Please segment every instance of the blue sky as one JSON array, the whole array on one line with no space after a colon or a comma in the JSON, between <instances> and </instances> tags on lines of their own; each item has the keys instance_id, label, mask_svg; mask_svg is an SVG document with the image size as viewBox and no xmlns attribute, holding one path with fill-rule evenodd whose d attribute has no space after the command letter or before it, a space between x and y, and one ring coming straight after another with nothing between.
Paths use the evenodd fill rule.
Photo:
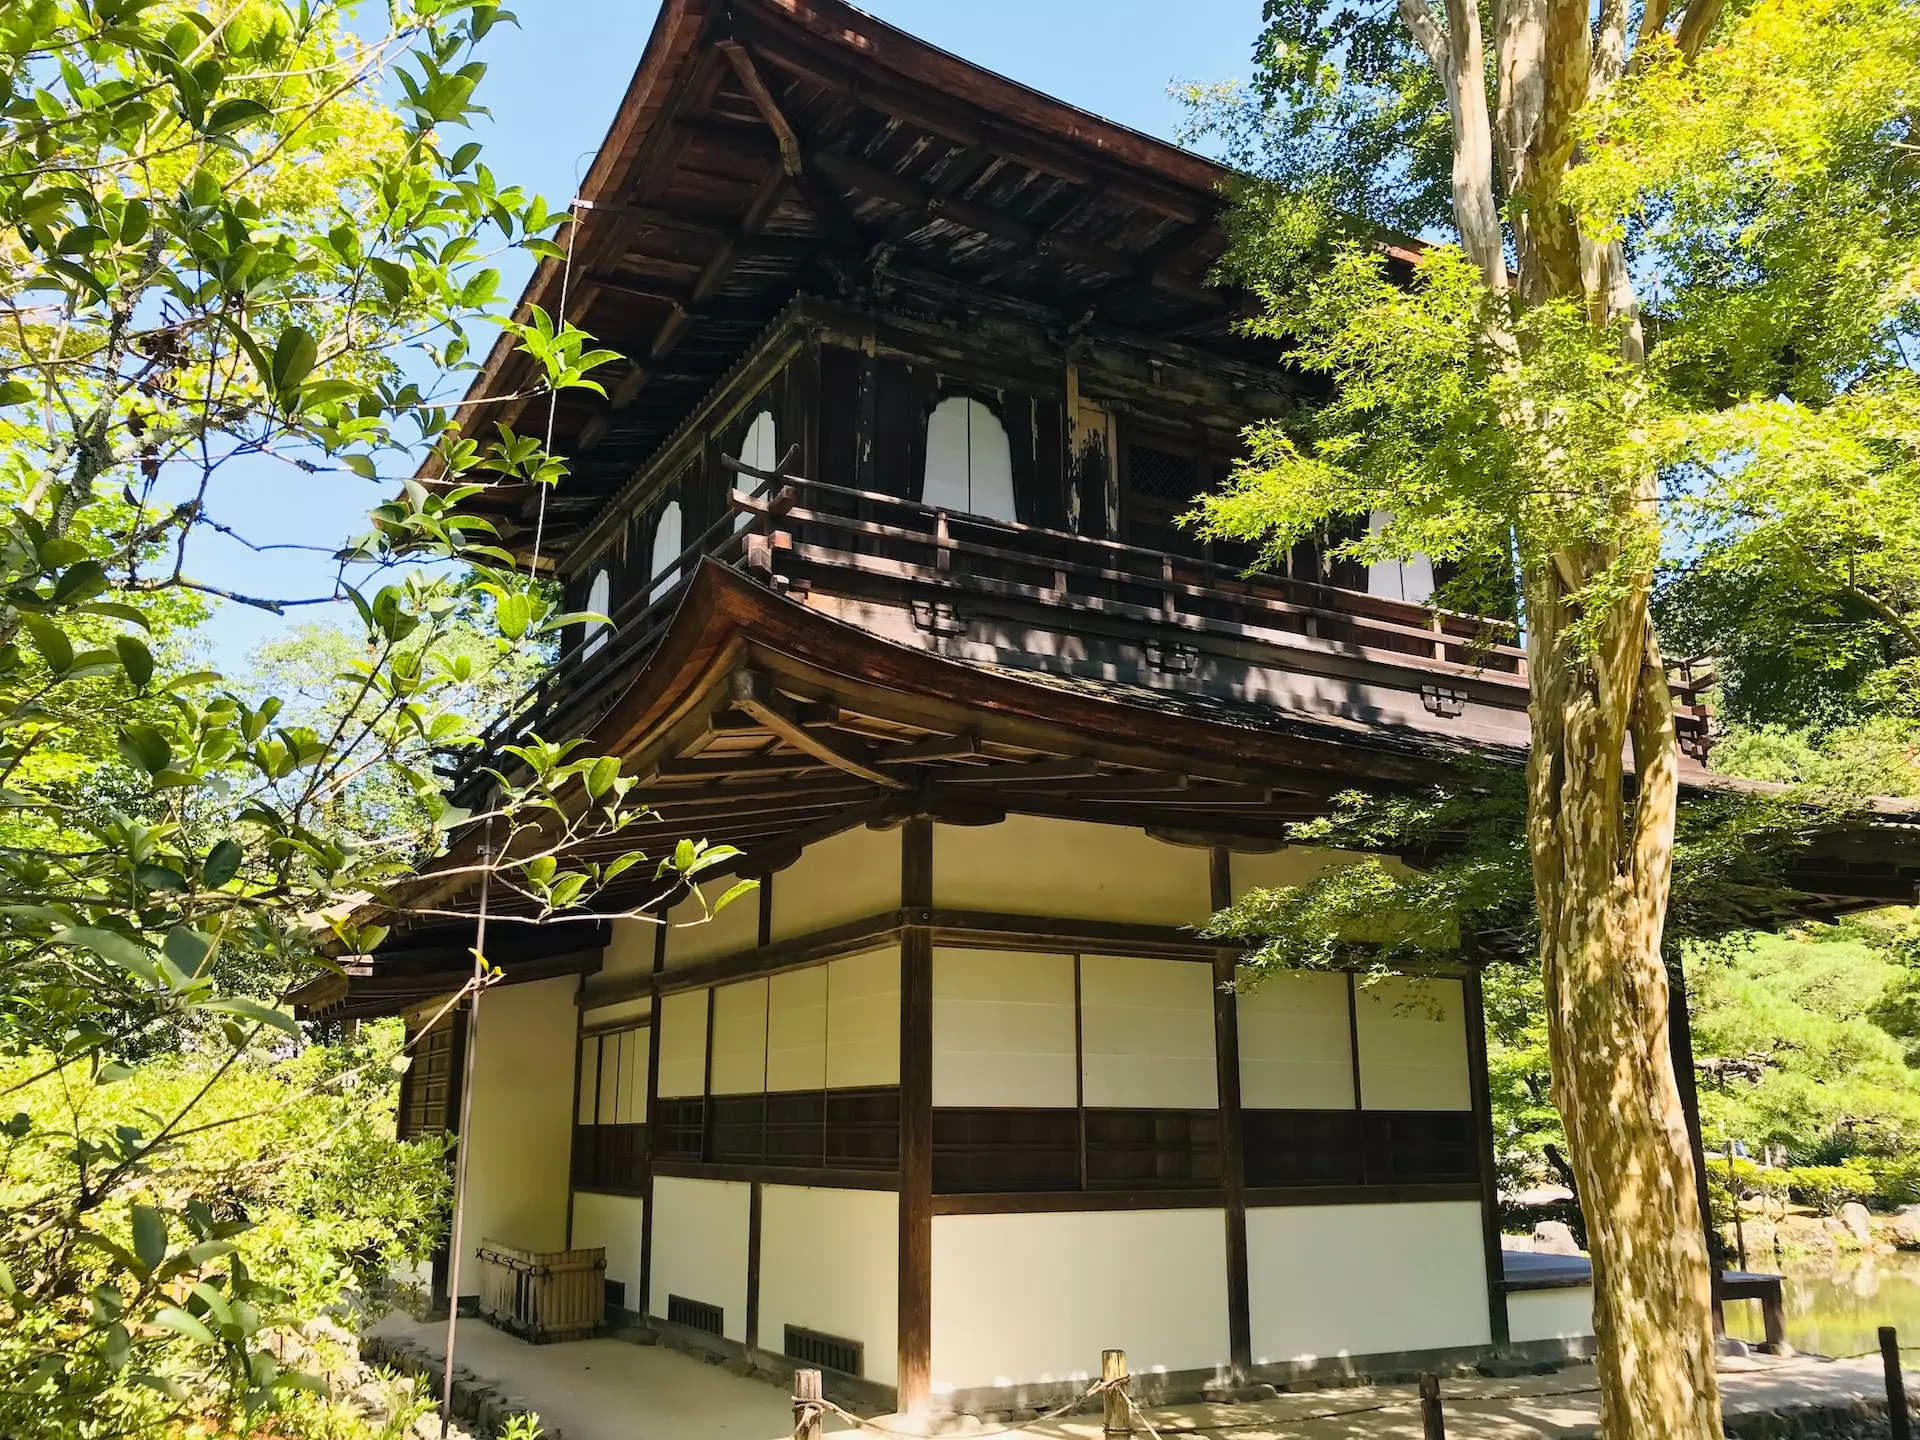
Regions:
<instances>
[{"instance_id":1,"label":"blue sky","mask_svg":"<svg viewBox=\"0 0 1920 1440\"><path fill-rule=\"evenodd\" d=\"M1175 80L1215 80L1245 75L1260 20L1260 0L1005 0L866 0L861 8L970 60L1138 130L1171 138L1183 115L1167 88ZM658 9L657 0L518 0L519 28L496 29L483 56L491 67L478 98L493 112L475 136L486 145L485 159L502 179L542 193L558 208L571 197L601 140L641 54ZM293 487L277 469L237 475L212 497L214 516L258 541L331 545L361 530L365 510L384 496L373 487L317 478ZM295 550L258 554L209 534L198 539L191 572L206 581L244 593L285 596L330 594L332 569L320 555ZM342 618L329 605L294 611L286 621L262 611L223 604L209 629L216 662L232 669L258 644L313 619ZM506 274L506 291L516 297L527 275L524 266Z\"/></svg>"}]
</instances>

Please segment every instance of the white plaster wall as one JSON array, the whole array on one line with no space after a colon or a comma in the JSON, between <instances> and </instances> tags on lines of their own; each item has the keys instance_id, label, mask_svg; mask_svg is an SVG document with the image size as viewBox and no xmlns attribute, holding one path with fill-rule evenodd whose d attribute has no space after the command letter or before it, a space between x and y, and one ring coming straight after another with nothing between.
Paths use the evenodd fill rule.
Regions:
<instances>
[{"instance_id":1,"label":"white plaster wall","mask_svg":"<svg viewBox=\"0 0 1920 1440\"><path fill-rule=\"evenodd\" d=\"M864 1376L890 1386L897 1377L898 1195L891 1192L769 1186L763 1186L760 1279L760 1349L780 1353L787 1324L863 1343Z\"/></svg>"},{"instance_id":2,"label":"white plaster wall","mask_svg":"<svg viewBox=\"0 0 1920 1440\"><path fill-rule=\"evenodd\" d=\"M1205 849L1172 845L1153 839L1141 829L1011 814L1001 824L977 827L938 825L934 826L933 887L936 907L1163 925L1193 925L1205 922L1210 912L1209 854Z\"/></svg>"},{"instance_id":3,"label":"white plaster wall","mask_svg":"<svg viewBox=\"0 0 1920 1440\"><path fill-rule=\"evenodd\" d=\"M712 1094L759 1094L765 1090L769 982L761 978L715 988L713 992L712 1056L710 1089Z\"/></svg>"},{"instance_id":4,"label":"white plaster wall","mask_svg":"<svg viewBox=\"0 0 1920 1440\"><path fill-rule=\"evenodd\" d=\"M1508 1293L1507 1302L1510 1337L1514 1342L1583 1338L1593 1335L1593 1290L1583 1286Z\"/></svg>"},{"instance_id":5,"label":"white plaster wall","mask_svg":"<svg viewBox=\"0 0 1920 1440\"><path fill-rule=\"evenodd\" d=\"M606 1279L625 1285L624 1308L637 1312L643 1308L640 1290L641 1259L644 1228L644 1202L637 1197L576 1190L573 1199L573 1248L605 1247L607 1260Z\"/></svg>"},{"instance_id":6,"label":"white plaster wall","mask_svg":"<svg viewBox=\"0 0 1920 1440\"><path fill-rule=\"evenodd\" d=\"M1199 962L1134 957L1085 955L1081 960L1081 1020L1085 1104L1092 1107L1152 1107L1212 1109L1218 1104L1212 995L1213 967Z\"/></svg>"},{"instance_id":7,"label":"white plaster wall","mask_svg":"<svg viewBox=\"0 0 1920 1440\"><path fill-rule=\"evenodd\" d=\"M471 1133L465 1137L469 1169L464 1232L469 1239L459 1288L462 1294L479 1293L476 1248L483 1239L540 1252L564 1248L571 1145L578 1018L575 976L489 988L481 1002L474 1056Z\"/></svg>"},{"instance_id":8,"label":"white plaster wall","mask_svg":"<svg viewBox=\"0 0 1920 1440\"><path fill-rule=\"evenodd\" d=\"M1351 863L1353 856L1340 852L1303 846L1288 846L1272 852L1251 853L1235 852L1229 856L1229 866L1232 896L1236 901L1251 890L1303 885L1340 864Z\"/></svg>"},{"instance_id":9,"label":"white plaster wall","mask_svg":"<svg viewBox=\"0 0 1920 1440\"><path fill-rule=\"evenodd\" d=\"M900 907L903 844L900 828L879 831L857 826L806 848L794 864L772 876L772 939L776 941L809 933Z\"/></svg>"},{"instance_id":10,"label":"white plaster wall","mask_svg":"<svg viewBox=\"0 0 1920 1440\"><path fill-rule=\"evenodd\" d=\"M665 967L676 968L709 958L755 949L758 945L760 896L757 891L746 893L708 919L703 919L704 911L698 901L688 898L669 912ZM723 877L704 886L709 903L717 901L735 882Z\"/></svg>"},{"instance_id":11,"label":"white plaster wall","mask_svg":"<svg viewBox=\"0 0 1920 1440\"><path fill-rule=\"evenodd\" d=\"M1218 1209L934 1217L932 1224L932 1378L936 1395L967 1388L1097 1377L1104 1348L1124 1348L1134 1372L1210 1369L1229 1362L1224 1216Z\"/></svg>"},{"instance_id":12,"label":"white plaster wall","mask_svg":"<svg viewBox=\"0 0 1920 1440\"><path fill-rule=\"evenodd\" d=\"M649 921L629 918L611 920L609 941L603 951L601 970L595 978L596 986L615 980L627 980L651 974L660 925Z\"/></svg>"},{"instance_id":13,"label":"white plaster wall","mask_svg":"<svg viewBox=\"0 0 1920 1440\"><path fill-rule=\"evenodd\" d=\"M900 1034L900 953L895 947L833 960L827 968L826 1085L832 1089L898 1084L899 1078Z\"/></svg>"},{"instance_id":14,"label":"white plaster wall","mask_svg":"<svg viewBox=\"0 0 1920 1440\"><path fill-rule=\"evenodd\" d=\"M1393 1353L1491 1343L1479 1205L1467 1202L1252 1208L1247 1213L1252 1345L1256 1363Z\"/></svg>"},{"instance_id":15,"label":"white plaster wall","mask_svg":"<svg viewBox=\"0 0 1920 1440\"><path fill-rule=\"evenodd\" d=\"M1463 985L1459 979L1390 977L1356 988L1355 1019L1359 1050L1362 1106L1369 1109L1406 1110L1467 1110L1472 1107Z\"/></svg>"},{"instance_id":16,"label":"white plaster wall","mask_svg":"<svg viewBox=\"0 0 1920 1440\"><path fill-rule=\"evenodd\" d=\"M1348 1109L1355 1106L1347 976L1343 973L1301 972L1275 974L1236 995L1243 1106L1250 1108Z\"/></svg>"},{"instance_id":17,"label":"white plaster wall","mask_svg":"<svg viewBox=\"0 0 1920 1440\"><path fill-rule=\"evenodd\" d=\"M694 990L662 996L659 1035L660 1052L658 1094L670 1098L704 1095L708 990Z\"/></svg>"},{"instance_id":18,"label":"white plaster wall","mask_svg":"<svg viewBox=\"0 0 1920 1440\"><path fill-rule=\"evenodd\" d=\"M1076 1105L1074 960L1071 955L1019 953L939 947L933 953L933 1104L937 1106L1071 1106Z\"/></svg>"},{"instance_id":19,"label":"white plaster wall","mask_svg":"<svg viewBox=\"0 0 1920 1440\"><path fill-rule=\"evenodd\" d=\"M670 1294L722 1306L724 1337L745 1342L748 1249L751 1190L750 1184L656 1176L654 1183L654 1244L649 1306L651 1315L665 1318Z\"/></svg>"},{"instance_id":20,"label":"white plaster wall","mask_svg":"<svg viewBox=\"0 0 1920 1440\"><path fill-rule=\"evenodd\" d=\"M770 978L766 1078L767 1089L772 1092L816 1090L825 1086L828 967L823 965L774 975Z\"/></svg>"}]
</instances>

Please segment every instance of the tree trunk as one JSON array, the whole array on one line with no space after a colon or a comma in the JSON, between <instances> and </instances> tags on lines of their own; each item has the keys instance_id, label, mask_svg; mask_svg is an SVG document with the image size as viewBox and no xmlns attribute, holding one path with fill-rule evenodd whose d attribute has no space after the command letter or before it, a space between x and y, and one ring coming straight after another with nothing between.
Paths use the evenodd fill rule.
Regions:
<instances>
[{"instance_id":1,"label":"tree trunk","mask_svg":"<svg viewBox=\"0 0 1920 1440\"><path fill-rule=\"evenodd\" d=\"M1711 1317L1711 1283L1689 1139L1668 1040L1669 992L1662 943L1671 870L1677 775L1670 692L1644 600L1622 602L1591 652L1578 652L1567 634L1569 587L1560 573L1529 580L1529 661L1533 687L1529 838L1539 916L1555 1100L1566 1130L1593 1259L1602 1434L1620 1440L1715 1440L1722 1435ZM1562 557L1575 576L1577 557Z\"/></svg>"}]
</instances>

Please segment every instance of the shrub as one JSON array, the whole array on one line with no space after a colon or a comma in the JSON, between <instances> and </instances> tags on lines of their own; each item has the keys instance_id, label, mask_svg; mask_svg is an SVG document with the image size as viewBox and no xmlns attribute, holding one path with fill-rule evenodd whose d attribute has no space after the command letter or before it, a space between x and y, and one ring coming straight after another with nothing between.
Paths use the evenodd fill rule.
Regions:
<instances>
[{"instance_id":1,"label":"shrub","mask_svg":"<svg viewBox=\"0 0 1920 1440\"><path fill-rule=\"evenodd\" d=\"M1881 1182L1872 1165L1857 1158L1839 1165L1793 1167L1788 1172L1789 1193L1794 1201L1829 1214L1836 1212L1849 1202L1867 1203L1877 1197Z\"/></svg>"}]
</instances>

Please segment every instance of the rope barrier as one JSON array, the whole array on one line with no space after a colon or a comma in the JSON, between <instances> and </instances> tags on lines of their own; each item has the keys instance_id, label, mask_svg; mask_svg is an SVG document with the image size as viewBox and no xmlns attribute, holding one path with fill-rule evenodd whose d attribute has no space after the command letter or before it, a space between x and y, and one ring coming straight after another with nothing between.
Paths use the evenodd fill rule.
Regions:
<instances>
[{"instance_id":1,"label":"rope barrier","mask_svg":"<svg viewBox=\"0 0 1920 1440\"><path fill-rule=\"evenodd\" d=\"M1012 1433L1036 1425L1045 1424L1062 1417L1111 1389L1117 1388L1125 1395L1125 1377L1115 1380L1102 1380L1093 1383L1087 1390L1049 1411L1021 1421L1017 1425L1001 1423L989 1428L969 1432L968 1439ZM926 1440L925 1431L897 1430L856 1414L824 1397L803 1402L805 1410L820 1415L831 1414L856 1427L900 1440ZM1134 1402L1127 1396L1129 1406Z\"/></svg>"}]
</instances>

